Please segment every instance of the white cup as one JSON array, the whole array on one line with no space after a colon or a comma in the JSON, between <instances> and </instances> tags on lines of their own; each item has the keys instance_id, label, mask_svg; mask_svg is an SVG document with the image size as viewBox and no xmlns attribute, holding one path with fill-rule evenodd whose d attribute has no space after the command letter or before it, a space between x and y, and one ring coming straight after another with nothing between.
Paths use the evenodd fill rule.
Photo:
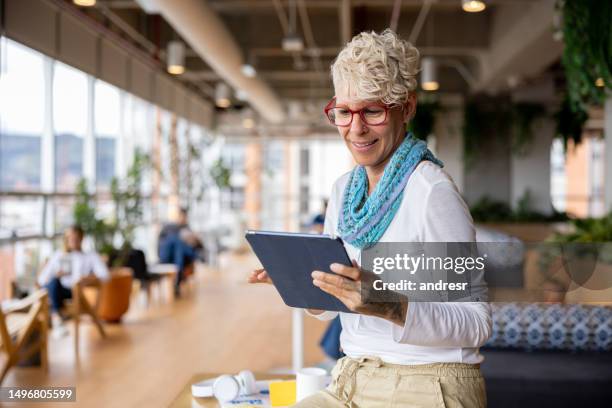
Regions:
<instances>
[{"instance_id":1,"label":"white cup","mask_svg":"<svg viewBox=\"0 0 612 408\"><path fill-rule=\"evenodd\" d=\"M296 379L296 400L299 401L325 388L328 381L327 371L321 368L312 367L301 369L297 372Z\"/></svg>"}]
</instances>

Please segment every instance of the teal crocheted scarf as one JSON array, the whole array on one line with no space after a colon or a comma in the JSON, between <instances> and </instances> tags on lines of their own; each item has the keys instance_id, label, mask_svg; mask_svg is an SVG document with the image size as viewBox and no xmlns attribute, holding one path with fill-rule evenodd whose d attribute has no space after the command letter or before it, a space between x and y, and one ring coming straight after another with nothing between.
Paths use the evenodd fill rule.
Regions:
<instances>
[{"instance_id":1,"label":"teal crocheted scarf","mask_svg":"<svg viewBox=\"0 0 612 408\"><path fill-rule=\"evenodd\" d=\"M363 166L356 166L351 173L343 195L342 205L340 210L338 230L341 238L355 247L363 249L376 244L383 235L396 213L401 203L404 189L413 171L422 160L428 160L442 167L443 163L435 157L424 142L415 138L411 133L407 133L402 143L394 153L384 170L383 174L371 195L368 198L368 181L366 171ZM419 196L411 199L420 199Z\"/></svg>"}]
</instances>

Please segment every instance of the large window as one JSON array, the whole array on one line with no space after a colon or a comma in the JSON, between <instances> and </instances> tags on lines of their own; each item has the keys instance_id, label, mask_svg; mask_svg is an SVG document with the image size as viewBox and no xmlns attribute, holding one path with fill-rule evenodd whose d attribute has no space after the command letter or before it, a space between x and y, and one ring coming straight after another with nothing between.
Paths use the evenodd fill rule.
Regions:
<instances>
[{"instance_id":1,"label":"large window","mask_svg":"<svg viewBox=\"0 0 612 408\"><path fill-rule=\"evenodd\" d=\"M0 192L0 301L7 293L13 279L27 287L33 285L35 273L52 249L52 237L73 223L74 191L79 180L84 177L95 177L97 197L97 217L106 219L114 216L114 207L107 190L113 177L121 175L130 164L136 149L149 155L159 155L160 175L154 178L152 168L147 169L143 175L143 225L137 229L136 247L146 250L149 257L157 251L152 222L166 219L168 214L172 157L169 144L173 125L171 113L74 68L54 60L13 41L0 36ZM177 145L175 163L179 165L181 197L177 197L181 203L198 202L202 221L212 214L203 210L208 204L201 193L208 181L203 151L212 138L205 130L183 119L176 122ZM243 188L235 185L233 207L242 208ZM237 157L230 157L229 164L243 167L243 153L241 149ZM202 156L193 155L194 150L201 152Z\"/></svg>"},{"instance_id":2,"label":"large window","mask_svg":"<svg viewBox=\"0 0 612 408\"><path fill-rule=\"evenodd\" d=\"M159 149L159 153L160 161L159 165L160 177L159 192L163 195L167 195L171 193L172 171L172 148L170 145L171 141L172 123L172 114L160 108L156 109L159 119L160 142ZM160 214L164 215L168 212L163 212L160 209Z\"/></svg>"},{"instance_id":3,"label":"large window","mask_svg":"<svg viewBox=\"0 0 612 408\"><path fill-rule=\"evenodd\" d=\"M153 137L155 133L155 109L153 105L135 96L130 95L126 120L131 124L128 128L128 137L126 139L126 145L131 145L128 151L132 152L136 149L147 155L151 156L152 150ZM152 189L152 183L151 172L148 168L143 174L142 187L144 193L149 194Z\"/></svg>"},{"instance_id":4,"label":"large window","mask_svg":"<svg viewBox=\"0 0 612 408\"><path fill-rule=\"evenodd\" d=\"M44 205L43 199L39 197L27 197L11 196L11 197L2 197L0 207L0 239L15 237L38 235L42 234L42 225Z\"/></svg>"},{"instance_id":5,"label":"large window","mask_svg":"<svg viewBox=\"0 0 612 408\"><path fill-rule=\"evenodd\" d=\"M95 86L94 95L95 117L94 121L95 125L96 145L96 183L98 187L104 188L108 188L111 180L115 174L116 146L117 140L120 130L120 91L115 87L97 79Z\"/></svg>"},{"instance_id":6,"label":"large window","mask_svg":"<svg viewBox=\"0 0 612 408\"><path fill-rule=\"evenodd\" d=\"M56 61L54 76L53 89L53 102L55 145L55 165L56 187L57 191L73 191L79 180L83 175L84 139L87 129L87 77L85 73Z\"/></svg>"},{"instance_id":7,"label":"large window","mask_svg":"<svg viewBox=\"0 0 612 408\"><path fill-rule=\"evenodd\" d=\"M41 186L41 143L44 126L44 105L45 101L44 80L44 59L42 55L26 47L1 36L0 41L0 177L0 190L39 190Z\"/></svg>"}]
</instances>

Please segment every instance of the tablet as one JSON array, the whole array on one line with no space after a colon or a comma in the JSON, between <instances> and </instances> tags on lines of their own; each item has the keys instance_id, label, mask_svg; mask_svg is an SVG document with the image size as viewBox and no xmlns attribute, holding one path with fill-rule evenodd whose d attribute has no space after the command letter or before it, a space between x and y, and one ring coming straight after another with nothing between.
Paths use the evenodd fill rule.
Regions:
<instances>
[{"instance_id":1,"label":"tablet","mask_svg":"<svg viewBox=\"0 0 612 408\"><path fill-rule=\"evenodd\" d=\"M258 258L272 280L285 304L291 307L334 311L351 312L340 300L313 285L311 273L316 270L332 273L329 268L330 264L337 263L352 265L340 238L335 238L328 235L258 231L247 231L246 238Z\"/></svg>"}]
</instances>

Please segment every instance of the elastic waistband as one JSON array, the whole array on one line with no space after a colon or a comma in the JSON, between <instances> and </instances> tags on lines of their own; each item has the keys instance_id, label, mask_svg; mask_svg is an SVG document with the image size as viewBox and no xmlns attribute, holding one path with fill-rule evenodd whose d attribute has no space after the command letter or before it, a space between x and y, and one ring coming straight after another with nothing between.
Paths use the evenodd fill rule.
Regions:
<instances>
[{"instance_id":1,"label":"elastic waistband","mask_svg":"<svg viewBox=\"0 0 612 408\"><path fill-rule=\"evenodd\" d=\"M399 374L414 375L427 375L445 377L443 376L462 377L481 377L480 364L454 363L436 363L417 365L405 365L388 363L383 361L378 357L372 356L365 356L357 359L348 357L344 357L342 363L342 368L351 371L359 367L372 367L395 371Z\"/></svg>"}]
</instances>

